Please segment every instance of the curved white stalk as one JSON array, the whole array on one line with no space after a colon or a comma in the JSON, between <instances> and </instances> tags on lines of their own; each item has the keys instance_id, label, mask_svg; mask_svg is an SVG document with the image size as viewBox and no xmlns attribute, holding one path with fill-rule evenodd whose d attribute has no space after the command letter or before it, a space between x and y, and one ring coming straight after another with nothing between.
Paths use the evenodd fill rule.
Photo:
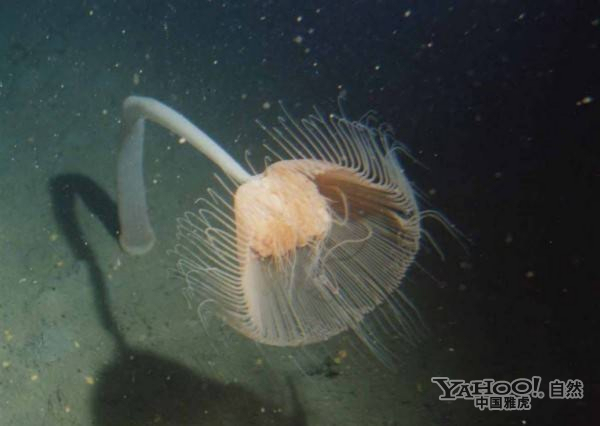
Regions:
<instances>
[{"instance_id":1,"label":"curved white stalk","mask_svg":"<svg viewBox=\"0 0 600 426\"><path fill-rule=\"evenodd\" d=\"M168 129L184 139L210 159L235 181L242 183L250 179L251 175L210 137L179 113L159 101L146 97L130 96L123 103L122 143L118 158L117 173L117 200L121 234L119 240L122 247L126 252L136 255L146 254L153 246L156 239L148 216L143 171L143 150L145 119L150 120Z\"/></svg>"}]
</instances>

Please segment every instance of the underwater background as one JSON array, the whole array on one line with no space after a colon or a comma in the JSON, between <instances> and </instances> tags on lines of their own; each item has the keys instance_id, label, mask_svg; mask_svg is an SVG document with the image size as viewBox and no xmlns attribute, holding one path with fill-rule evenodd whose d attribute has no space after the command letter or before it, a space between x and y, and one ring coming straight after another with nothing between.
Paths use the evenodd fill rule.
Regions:
<instances>
[{"instance_id":1,"label":"underwater background","mask_svg":"<svg viewBox=\"0 0 600 426\"><path fill-rule=\"evenodd\" d=\"M100 1L0 0L0 410L0 425L495 425L598 424L599 227L600 9L597 2L576 0L501 1L204 1ZM116 239L116 169L122 101L131 94L155 97L181 112L243 162L246 148L259 169L267 137L254 122L276 123L280 99L295 117L306 116L314 106L325 112L343 112L356 119L373 109L417 160L401 158L409 179L427 195L427 205L443 213L468 239L466 251L438 223L423 223L444 252L444 260L426 244L401 287L420 312L430 331L416 348L396 347L401 362L391 371L346 335L320 348L275 349L249 342L213 317L201 318L181 294L183 283L168 272L178 260L168 252L176 243L176 220L216 183L214 164L158 126L148 123L145 159L148 198L158 245L145 257L131 257L122 252ZM544 391L551 380L581 379L585 397L569 400L533 399L530 411L481 411L470 401L439 401L440 389L430 381L434 375L467 380L541 377Z\"/></svg>"}]
</instances>

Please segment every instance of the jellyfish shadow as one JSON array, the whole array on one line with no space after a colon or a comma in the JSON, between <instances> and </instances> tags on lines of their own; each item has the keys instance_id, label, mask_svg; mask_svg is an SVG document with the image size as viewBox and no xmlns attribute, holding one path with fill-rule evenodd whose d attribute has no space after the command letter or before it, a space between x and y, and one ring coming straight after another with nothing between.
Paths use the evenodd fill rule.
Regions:
<instances>
[{"instance_id":1,"label":"jellyfish shadow","mask_svg":"<svg viewBox=\"0 0 600 426\"><path fill-rule=\"evenodd\" d=\"M162 358L150 352L138 350L129 346L112 316L104 276L92 248L78 222L75 211L75 203L78 197L99 220L111 236L116 239L118 232L117 208L114 202L99 186L86 176L75 174L65 174L54 177L49 184L54 216L75 258L85 265L95 296L95 303L102 326L114 337L118 351L117 357L99 372L97 384L94 389L93 406L94 426L112 425L153 424L182 426L207 424L238 425L306 425L305 415L298 400L294 386L289 379L286 391L290 397L292 409L290 416L278 412L272 404L259 398L251 392L236 384L226 385L198 375L188 368L174 361Z\"/></svg>"}]
</instances>

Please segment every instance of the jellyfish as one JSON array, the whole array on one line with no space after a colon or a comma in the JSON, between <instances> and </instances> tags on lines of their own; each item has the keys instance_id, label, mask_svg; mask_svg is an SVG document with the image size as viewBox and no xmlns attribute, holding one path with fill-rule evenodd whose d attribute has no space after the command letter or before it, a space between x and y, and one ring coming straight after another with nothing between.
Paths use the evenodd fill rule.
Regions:
<instances>
[{"instance_id":1,"label":"jellyfish","mask_svg":"<svg viewBox=\"0 0 600 426\"><path fill-rule=\"evenodd\" d=\"M294 119L284 108L277 127L268 127L259 123L273 142L265 146L273 159L260 174L251 168L251 174L205 133L176 111L154 99L132 96L123 101L123 140L118 159L118 209L120 224L120 244L127 253L141 256L152 248L155 238L148 215L143 175L143 146L145 121L149 120L167 128L207 156L222 170L224 177L218 177L222 190L208 189L195 210L187 212L177 221L177 271L185 279L187 292L201 300L213 302L216 312L231 327L252 340L272 346L302 346L325 341L349 329L379 355L384 351L365 320L369 314L388 304L386 317L408 342L418 335L416 311L399 288L419 249L422 217L413 190L400 164L398 152L403 150L383 127L371 127L367 120L353 121L342 115L323 115L318 110L302 120Z\"/></svg>"}]
</instances>

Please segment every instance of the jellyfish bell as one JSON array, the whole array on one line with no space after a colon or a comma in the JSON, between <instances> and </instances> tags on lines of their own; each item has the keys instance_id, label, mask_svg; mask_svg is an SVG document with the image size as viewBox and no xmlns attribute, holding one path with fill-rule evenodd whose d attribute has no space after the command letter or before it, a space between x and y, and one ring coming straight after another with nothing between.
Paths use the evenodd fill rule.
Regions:
<instances>
[{"instance_id":1,"label":"jellyfish bell","mask_svg":"<svg viewBox=\"0 0 600 426\"><path fill-rule=\"evenodd\" d=\"M325 117L317 112L298 122L286 113L278 127L266 130L275 142L267 148L277 160L260 173L249 174L210 138L169 107L148 98L132 97L125 101L124 140L119 160L119 213L121 225L121 243L126 251L137 255L150 249L154 239L147 215L141 157L144 120L149 118L182 136L219 165L230 179L229 183L220 178L224 191L209 190L206 197L200 199L197 210L187 213L178 220L177 271L185 278L188 294L213 302L217 312L230 326L254 341L275 346L300 346L324 341L350 329L379 356L384 357L388 351L377 340L365 317L387 302L392 306L392 322L397 332L409 342L419 334L414 307L397 291L419 248L421 216L411 187L398 161L396 146L385 130L333 115Z\"/></svg>"}]
</instances>

